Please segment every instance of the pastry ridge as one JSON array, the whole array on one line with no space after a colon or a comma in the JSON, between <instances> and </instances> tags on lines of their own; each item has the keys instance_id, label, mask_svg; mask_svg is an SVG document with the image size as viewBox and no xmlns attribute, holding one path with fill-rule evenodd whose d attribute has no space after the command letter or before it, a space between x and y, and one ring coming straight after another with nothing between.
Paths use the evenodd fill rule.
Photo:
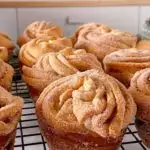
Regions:
<instances>
[{"instance_id":1,"label":"pastry ridge","mask_svg":"<svg viewBox=\"0 0 150 150\"><path fill-rule=\"evenodd\" d=\"M111 137L109 138L114 138L119 137L122 131L130 122L134 116L136 112L136 106L130 94L128 94L127 89L119 82L115 79L108 75L107 75L99 70L92 69L81 73L77 72L75 75L71 75L60 79L53 82L44 89L36 103L36 111L39 121L42 119L50 126L52 126L56 130L63 133L70 133L89 134L106 138Z\"/></svg>"},{"instance_id":2,"label":"pastry ridge","mask_svg":"<svg viewBox=\"0 0 150 150\"><path fill-rule=\"evenodd\" d=\"M23 33L18 39L18 44L21 46L26 43L35 38L40 37L47 36L62 37L63 35L62 30L56 25L50 22L44 21L36 21L27 26Z\"/></svg>"},{"instance_id":3,"label":"pastry ridge","mask_svg":"<svg viewBox=\"0 0 150 150\"><path fill-rule=\"evenodd\" d=\"M103 73L103 70L101 64L93 54L87 53L84 49L80 49L76 50L72 48L65 48L59 52L54 52L56 53L50 52L52 53L47 53L38 58L38 59L35 64L35 65L32 66L32 68L25 66L24 65L22 70L23 72L23 78L25 82L29 85L33 87L39 91L42 92L45 87L53 81L62 77L77 73L77 72L84 71L90 69L98 69L102 71ZM42 82L38 82L39 79Z\"/></svg>"},{"instance_id":4,"label":"pastry ridge","mask_svg":"<svg viewBox=\"0 0 150 150\"><path fill-rule=\"evenodd\" d=\"M21 47L21 49L19 53L19 59L21 62L23 64L27 66L31 66L30 67L36 62L37 58L46 53L51 52L55 52L59 51L64 48L67 47L72 47L72 41L70 39L64 38L59 38L48 36L44 37L42 37L34 39L29 42Z\"/></svg>"},{"instance_id":5,"label":"pastry ridge","mask_svg":"<svg viewBox=\"0 0 150 150\"><path fill-rule=\"evenodd\" d=\"M87 50L87 51L96 55L101 62L105 56L110 53L117 50L122 49L132 48L136 46L137 38L137 37L131 34L131 33L119 31L120 30L113 29L103 24L89 23L90 24L85 24L80 26L77 30L73 38L75 48L83 48Z\"/></svg>"},{"instance_id":6,"label":"pastry ridge","mask_svg":"<svg viewBox=\"0 0 150 150\"><path fill-rule=\"evenodd\" d=\"M104 67L105 72L113 76L118 79L118 80L122 82L128 87L130 83L130 81L135 72L145 68L149 68L150 66L150 52L149 50L141 49L140 50L135 48L134 49L130 49L120 50L112 53L106 56L103 61Z\"/></svg>"},{"instance_id":7,"label":"pastry ridge","mask_svg":"<svg viewBox=\"0 0 150 150\"><path fill-rule=\"evenodd\" d=\"M149 121L150 119L150 109L149 111L150 103L150 68L146 68L136 72L132 78L131 81L129 89L129 91L133 97L138 107L137 115L137 119L138 118L142 120L146 120Z\"/></svg>"}]
</instances>

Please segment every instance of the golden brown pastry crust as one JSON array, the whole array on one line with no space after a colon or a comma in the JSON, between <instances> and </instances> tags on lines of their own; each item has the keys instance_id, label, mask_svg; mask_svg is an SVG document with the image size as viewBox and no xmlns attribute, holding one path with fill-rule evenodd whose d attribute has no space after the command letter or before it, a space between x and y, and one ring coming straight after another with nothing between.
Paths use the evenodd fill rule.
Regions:
<instances>
[{"instance_id":1,"label":"golden brown pastry crust","mask_svg":"<svg viewBox=\"0 0 150 150\"><path fill-rule=\"evenodd\" d=\"M130 81L135 72L145 68L149 68L150 66L150 50L144 50L130 49L126 49L124 50L120 50L112 53L106 56L103 61L105 72L113 76L123 83L128 87L130 83Z\"/></svg>"},{"instance_id":2,"label":"golden brown pastry crust","mask_svg":"<svg viewBox=\"0 0 150 150\"><path fill-rule=\"evenodd\" d=\"M43 21L36 21L31 24L27 26L22 35L18 38L18 42L17 42L19 46L21 46L33 39L39 37L47 36L62 37L63 35L62 30L60 29L61 28L49 22Z\"/></svg>"},{"instance_id":3,"label":"golden brown pastry crust","mask_svg":"<svg viewBox=\"0 0 150 150\"><path fill-rule=\"evenodd\" d=\"M73 40L75 44L74 45L75 48L82 48L87 50L87 51L96 55L101 62L105 56L110 53L117 50L122 49L132 48L136 46L137 38L137 37L128 32L124 32L114 29L112 29L106 25L93 23L88 23L90 24L85 24L79 27L76 32L74 37Z\"/></svg>"},{"instance_id":4,"label":"golden brown pastry crust","mask_svg":"<svg viewBox=\"0 0 150 150\"><path fill-rule=\"evenodd\" d=\"M53 127L55 131L61 132L61 134L72 133L76 133L82 135L90 134L95 137L112 138L118 138L124 128L126 128L134 116L136 112L136 106L132 98L128 93L126 89L122 84L112 77L99 71L93 69L85 72L79 73L65 77L55 81L45 88L41 95L36 103L36 113L38 117L39 121L45 121L49 126Z\"/></svg>"},{"instance_id":5,"label":"golden brown pastry crust","mask_svg":"<svg viewBox=\"0 0 150 150\"><path fill-rule=\"evenodd\" d=\"M141 70L135 73L131 80L131 85L130 83L129 91L132 95L138 107L137 112L137 117L140 119L150 121L150 68L146 68L146 69Z\"/></svg>"},{"instance_id":6,"label":"golden brown pastry crust","mask_svg":"<svg viewBox=\"0 0 150 150\"><path fill-rule=\"evenodd\" d=\"M14 73L14 69L8 64L1 60L0 61L0 86L4 87L6 90L10 91L11 89L12 80Z\"/></svg>"},{"instance_id":7,"label":"golden brown pastry crust","mask_svg":"<svg viewBox=\"0 0 150 150\"><path fill-rule=\"evenodd\" d=\"M9 144L13 144L12 143L15 137L15 131L19 120L21 116L23 104L23 102L22 98L15 96L13 96L3 88L0 85L0 149L6 149Z\"/></svg>"},{"instance_id":8,"label":"golden brown pastry crust","mask_svg":"<svg viewBox=\"0 0 150 150\"><path fill-rule=\"evenodd\" d=\"M0 47L0 59L7 62L8 60L8 52L7 48L3 47Z\"/></svg>"},{"instance_id":9,"label":"golden brown pastry crust","mask_svg":"<svg viewBox=\"0 0 150 150\"><path fill-rule=\"evenodd\" d=\"M150 49L150 40L142 40L138 42L136 48L139 49Z\"/></svg>"},{"instance_id":10,"label":"golden brown pastry crust","mask_svg":"<svg viewBox=\"0 0 150 150\"><path fill-rule=\"evenodd\" d=\"M43 91L43 89L53 81L60 78L69 75L77 73L75 72L85 71L91 69L98 69L102 71L103 71L101 64L93 54L87 53L84 49L80 49L76 50L72 48L66 48L62 50L62 51L54 53L48 53L44 55L42 55L32 67L32 68L25 66L23 66L23 78L26 83L30 86L31 86L41 92Z\"/></svg>"},{"instance_id":11,"label":"golden brown pastry crust","mask_svg":"<svg viewBox=\"0 0 150 150\"><path fill-rule=\"evenodd\" d=\"M7 35L8 34L2 33L0 33L0 47L4 47L8 49L9 52L11 52L15 47L12 41Z\"/></svg>"},{"instance_id":12,"label":"golden brown pastry crust","mask_svg":"<svg viewBox=\"0 0 150 150\"><path fill-rule=\"evenodd\" d=\"M64 38L59 38L48 36L47 37L43 37L34 39L29 42L21 47L21 49L19 53L19 59L23 65L29 66L32 67L32 65L36 63L37 58L46 53L51 52L57 52L61 50L66 47L72 47L72 41L70 39Z\"/></svg>"},{"instance_id":13,"label":"golden brown pastry crust","mask_svg":"<svg viewBox=\"0 0 150 150\"><path fill-rule=\"evenodd\" d=\"M120 136L117 138L113 138L107 137L109 138L104 138L99 136L95 136L90 134L69 133L63 133L55 130L55 128L48 126L44 120L40 120L39 123L42 133L45 137L47 143L49 147L49 149L56 150L118 150L121 144L125 131L126 130L123 130L121 136Z\"/></svg>"}]
</instances>

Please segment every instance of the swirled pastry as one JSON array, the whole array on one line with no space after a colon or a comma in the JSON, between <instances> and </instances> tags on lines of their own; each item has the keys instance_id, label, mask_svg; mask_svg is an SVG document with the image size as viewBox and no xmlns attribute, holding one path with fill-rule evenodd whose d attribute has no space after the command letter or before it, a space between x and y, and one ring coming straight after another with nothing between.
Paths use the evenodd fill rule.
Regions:
<instances>
[{"instance_id":1,"label":"swirled pastry","mask_svg":"<svg viewBox=\"0 0 150 150\"><path fill-rule=\"evenodd\" d=\"M48 85L53 81L62 77L70 75L80 71L83 71L91 69L99 69L103 72L101 64L93 54L88 53L83 49L73 50L75 49L70 48L66 48L61 51L56 53L47 53L44 55L42 55L32 67L32 68L25 66L23 66L23 78L26 83L34 88L39 91L42 92L44 88Z\"/></svg>"},{"instance_id":2,"label":"swirled pastry","mask_svg":"<svg viewBox=\"0 0 150 150\"><path fill-rule=\"evenodd\" d=\"M15 47L12 41L7 35L8 34L0 33L0 47L4 47L8 49L8 52L11 52Z\"/></svg>"},{"instance_id":3,"label":"swirled pastry","mask_svg":"<svg viewBox=\"0 0 150 150\"><path fill-rule=\"evenodd\" d=\"M130 82L131 79L135 72L140 70L146 68L150 67L150 50L146 50L128 49L124 49L126 50L122 50L114 52L110 54L105 57L103 62L104 64L104 68L106 72L107 73L113 76L122 82L127 86L129 86Z\"/></svg>"},{"instance_id":4,"label":"swirled pastry","mask_svg":"<svg viewBox=\"0 0 150 150\"><path fill-rule=\"evenodd\" d=\"M42 93L37 101L36 106L36 111L39 121L40 125L49 144L52 143L52 147L55 146L54 150L55 150L56 146L53 145L53 136L49 136L51 135L51 129L54 136L61 134L59 138L65 137L66 143L62 143L62 150L72 139L75 143L79 150L83 146L82 142L87 142L87 147L82 149L98 150L99 146L102 144L109 147L111 139L115 139L117 141L118 137L122 134L123 129L125 129L130 122L134 116L136 112L136 106L133 99L128 93L126 88L118 81L112 77L98 70L93 69L85 72L79 73L62 78L52 83L46 87ZM97 145L97 148L91 148L89 143L92 142ZM69 150L77 150L72 144L72 149L70 144ZM103 139L104 144L100 142L98 139ZM105 144L107 140L107 146Z\"/></svg>"},{"instance_id":5,"label":"swirled pastry","mask_svg":"<svg viewBox=\"0 0 150 150\"><path fill-rule=\"evenodd\" d=\"M137 105L137 111L136 118L135 122L139 137L141 138L143 143L148 147L150 148L150 68L147 68L136 72L132 78L131 81L129 89L129 91L133 97Z\"/></svg>"},{"instance_id":6,"label":"swirled pastry","mask_svg":"<svg viewBox=\"0 0 150 150\"><path fill-rule=\"evenodd\" d=\"M7 48L3 47L0 47L0 59L7 62L8 60L8 52Z\"/></svg>"},{"instance_id":7,"label":"swirled pastry","mask_svg":"<svg viewBox=\"0 0 150 150\"><path fill-rule=\"evenodd\" d=\"M131 80L131 85L130 83L129 91L132 95L138 107L137 116L139 118L143 120L147 120L150 121L150 68L146 68L146 69L141 70L135 73Z\"/></svg>"},{"instance_id":8,"label":"swirled pastry","mask_svg":"<svg viewBox=\"0 0 150 150\"><path fill-rule=\"evenodd\" d=\"M11 85L14 72L14 70L11 66L0 59L0 86L4 87L6 90L10 91L11 89Z\"/></svg>"},{"instance_id":9,"label":"swirled pastry","mask_svg":"<svg viewBox=\"0 0 150 150\"><path fill-rule=\"evenodd\" d=\"M62 37L63 35L62 30L56 25L55 25L52 23L44 21L36 21L34 22L26 27L26 28L23 33L18 39L18 44L21 46L26 43L35 38L40 37L47 36Z\"/></svg>"},{"instance_id":10,"label":"swirled pastry","mask_svg":"<svg viewBox=\"0 0 150 150\"><path fill-rule=\"evenodd\" d=\"M96 55L101 62L105 56L110 53L117 50L122 49L132 48L136 46L137 37L136 37L130 33L120 31L115 29L111 29L111 28L105 25L101 24L89 23L91 24L86 24L79 27L75 34L74 41L75 42L74 47L77 48L83 48L87 50L87 51Z\"/></svg>"},{"instance_id":11,"label":"swirled pastry","mask_svg":"<svg viewBox=\"0 0 150 150\"><path fill-rule=\"evenodd\" d=\"M23 104L23 100L19 97L15 96L13 96L3 88L0 85L0 149L3 150L13 149L13 145L15 140L16 130L18 122L21 116Z\"/></svg>"},{"instance_id":12,"label":"swirled pastry","mask_svg":"<svg viewBox=\"0 0 150 150\"><path fill-rule=\"evenodd\" d=\"M21 62L23 64L27 66L31 66L30 67L36 62L37 58L46 53L51 52L57 52L61 50L66 47L72 47L72 41L70 39L64 38L58 38L47 36L48 37L43 37L34 39L22 46L19 54L19 59Z\"/></svg>"},{"instance_id":13,"label":"swirled pastry","mask_svg":"<svg viewBox=\"0 0 150 150\"><path fill-rule=\"evenodd\" d=\"M139 49L149 49L150 51L150 40L142 40L138 42L136 48Z\"/></svg>"}]
</instances>

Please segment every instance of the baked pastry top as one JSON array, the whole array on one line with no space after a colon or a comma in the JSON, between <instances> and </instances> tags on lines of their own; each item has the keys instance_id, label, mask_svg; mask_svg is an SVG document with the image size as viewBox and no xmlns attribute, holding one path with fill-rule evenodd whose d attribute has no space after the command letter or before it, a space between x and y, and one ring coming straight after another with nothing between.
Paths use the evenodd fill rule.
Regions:
<instances>
[{"instance_id":1,"label":"baked pastry top","mask_svg":"<svg viewBox=\"0 0 150 150\"><path fill-rule=\"evenodd\" d=\"M0 47L0 59L7 62L8 60L8 49L5 47Z\"/></svg>"},{"instance_id":2,"label":"baked pastry top","mask_svg":"<svg viewBox=\"0 0 150 150\"><path fill-rule=\"evenodd\" d=\"M4 136L9 134L15 130L17 126L19 120L21 116L23 104L23 102L22 98L15 96L13 96L2 87L0 85L0 136Z\"/></svg>"},{"instance_id":3,"label":"baked pastry top","mask_svg":"<svg viewBox=\"0 0 150 150\"><path fill-rule=\"evenodd\" d=\"M104 65L105 72L115 77L128 86L130 83L130 81L135 72L145 68L149 68L150 66L150 50L146 50L144 49L140 50L136 49L127 49L123 50L120 50L112 53L106 56L103 61Z\"/></svg>"},{"instance_id":4,"label":"baked pastry top","mask_svg":"<svg viewBox=\"0 0 150 150\"><path fill-rule=\"evenodd\" d=\"M119 31L120 30L113 29L107 26L102 24L90 23L89 24L85 24L80 26L77 30L73 38L75 44L74 45L75 48L83 48L87 50L87 51L96 55L101 62L105 56L110 53L117 50L122 49L126 49L136 47L137 37L131 34L131 33Z\"/></svg>"},{"instance_id":5,"label":"baked pastry top","mask_svg":"<svg viewBox=\"0 0 150 150\"><path fill-rule=\"evenodd\" d=\"M48 125L53 127L56 131L60 131L62 133L69 133L90 134L96 136L100 136L105 138L110 137L115 138L121 135L123 128L124 130L133 118L136 112L136 106L133 99L128 93L126 88L118 81L112 77L104 73L99 70L92 69L90 70L65 77L62 78L53 82L45 88L36 103L36 111L38 118L46 121Z\"/></svg>"},{"instance_id":6,"label":"baked pastry top","mask_svg":"<svg viewBox=\"0 0 150 150\"><path fill-rule=\"evenodd\" d=\"M11 52L15 47L12 41L7 35L8 34L2 33L0 33L0 47L4 47L8 49L9 52Z\"/></svg>"},{"instance_id":7,"label":"baked pastry top","mask_svg":"<svg viewBox=\"0 0 150 150\"><path fill-rule=\"evenodd\" d=\"M48 36L44 37L42 37L34 39L22 46L20 51L19 54L19 59L21 62L23 64L27 66L31 66L30 67L36 62L37 58L46 53L51 52L56 52L61 50L66 47L72 47L72 43L71 39L65 38L66 37L62 38L59 38Z\"/></svg>"},{"instance_id":8,"label":"baked pastry top","mask_svg":"<svg viewBox=\"0 0 150 150\"><path fill-rule=\"evenodd\" d=\"M44 21L36 21L27 26L23 33L18 39L18 44L21 46L31 40L38 37L48 36L61 37L63 36L62 30L56 25L50 22Z\"/></svg>"},{"instance_id":9,"label":"baked pastry top","mask_svg":"<svg viewBox=\"0 0 150 150\"><path fill-rule=\"evenodd\" d=\"M136 48L139 49L150 49L150 40L142 40L138 42Z\"/></svg>"},{"instance_id":10,"label":"baked pastry top","mask_svg":"<svg viewBox=\"0 0 150 150\"><path fill-rule=\"evenodd\" d=\"M32 66L32 68L25 66L23 66L23 78L25 82L29 85L33 87L39 91L43 91L44 88L53 81L62 77L65 76L77 73L77 72L84 71L91 69L98 69L102 71L103 71L101 64L93 54L89 53L87 53L84 49L80 49L76 50L72 48L64 48L64 49L58 52L51 53L47 53L38 58L38 59L35 64L35 65Z\"/></svg>"},{"instance_id":11,"label":"baked pastry top","mask_svg":"<svg viewBox=\"0 0 150 150\"><path fill-rule=\"evenodd\" d=\"M14 70L11 66L0 59L0 86L4 87L5 89L9 91L11 89L12 79L14 74Z\"/></svg>"},{"instance_id":12,"label":"baked pastry top","mask_svg":"<svg viewBox=\"0 0 150 150\"><path fill-rule=\"evenodd\" d=\"M132 78L131 81L129 89L129 91L132 95L138 107L137 117L140 117L141 119L148 120L150 121L150 108L149 110L150 106L150 68L147 68L136 72Z\"/></svg>"}]
</instances>

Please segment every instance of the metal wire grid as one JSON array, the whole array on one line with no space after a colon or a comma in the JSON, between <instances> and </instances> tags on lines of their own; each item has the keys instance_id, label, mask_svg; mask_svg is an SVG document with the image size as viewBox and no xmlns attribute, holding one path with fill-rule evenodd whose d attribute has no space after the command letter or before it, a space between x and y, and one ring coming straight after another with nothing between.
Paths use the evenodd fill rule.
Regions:
<instances>
[{"instance_id":1,"label":"metal wire grid","mask_svg":"<svg viewBox=\"0 0 150 150\"><path fill-rule=\"evenodd\" d=\"M22 96L20 97L24 98L24 104L23 113L20 121L17 128L17 132L15 146L15 150L48 150L48 147L45 141L40 132L37 120L35 113L35 108L31 98L29 95L28 90L26 85L21 79L21 77L19 71L18 63L14 63L12 64L15 68L16 72L12 85L12 93L15 95ZM131 123L128 128L125 134L120 150L149 150L143 144L137 133L134 123Z\"/></svg>"}]
</instances>

